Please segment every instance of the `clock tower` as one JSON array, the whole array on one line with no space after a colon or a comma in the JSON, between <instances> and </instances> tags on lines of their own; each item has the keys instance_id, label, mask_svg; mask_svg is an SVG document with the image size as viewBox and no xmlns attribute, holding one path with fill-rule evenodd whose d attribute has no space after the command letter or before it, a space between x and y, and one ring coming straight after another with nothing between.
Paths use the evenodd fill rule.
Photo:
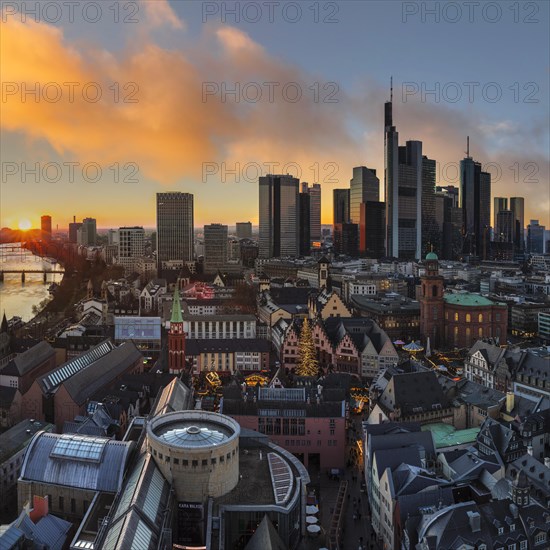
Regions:
<instances>
[{"instance_id":1,"label":"clock tower","mask_svg":"<svg viewBox=\"0 0 550 550\"><path fill-rule=\"evenodd\" d=\"M169 372L172 374L180 374L185 368L185 334L183 326L183 321L179 293L177 283L174 294L170 324L170 329L168 335L168 360Z\"/></svg>"},{"instance_id":2,"label":"clock tower","mask_svg":"<svg viewBox=\"0 0 550 550\"><path fill-rule=\"evenodd\" d=\"M444 278L439 273L438 257L433 251L426 254L425 267L426 273L421 279L420 316L420 329L421 337L425 342L429 336L432 347L438 347L443 342L445 337L444 330Z\"/></svg>"}]
</instances>

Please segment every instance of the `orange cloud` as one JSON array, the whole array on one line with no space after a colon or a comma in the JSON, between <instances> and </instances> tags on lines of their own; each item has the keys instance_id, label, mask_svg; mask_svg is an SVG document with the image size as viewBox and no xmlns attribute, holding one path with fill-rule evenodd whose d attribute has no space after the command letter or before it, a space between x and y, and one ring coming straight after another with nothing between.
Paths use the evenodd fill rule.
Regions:
<instances>
[{"instance_id":1,"label":"orange cloud","mask_svg":"<svg viewBox=\"0 0 550 550\"><path fill-rule=\"evenodd\" d=\"M2 76L4 84L13 82L16 92L3 98L1 130L32 138L31 153L37 142L49 143L61 157L82 162L97 162L106 167L114 163L136 162L142 176L154 184L173 185L184 180L198 186L204 181L206 192L236 183L236 176L221 169L224 162L228 171L240 166L239 183L243 183L245 166L264 166L278 162L277 171L290 162L300 166L302 180L323 184L323 223L332 222L332 188L349 184L352 166L365 165L375 169L383 183L383 104L387 91L367 80L353 95L321 76L310 74L274 57L246 34L232 27L206 27L197 44L181 49L161 48L148 31L163 25L179 31L185 27L165 1L145 2L147 27L128 42L127 49L115 55L97 46L78 47L68 42L61 29L31 21L24 24L11 17L2 27ZM514 162L536 162L539 167L539 187L516 184L512 172L503 170L502 181L493 187L493 195L525 195L533 215L545 220L549 210L547 159L535 153L526 128L517 147L505 146L494 154L487 145L496 134L512 138L518 131L504 122L488 122L474 113L462 114L445 106L416 103L400 104L395 100L395 118L402 144L407 138L424 141L424 154L444 164L461 160L467 133L475 144L474 157L482 162L498 162L507 167ZM249 219L257 213L256 186L232 192L233 203L209 204L206 221L231 221L236 216ZM23 102L22 89L35 87L37 82L41 91L55 92L57 83L64 93L60 101L35 100L29 95ZM100 89L103 97L94 103L82 96L87 82L89 95ZM205 181L204 163L213 163L220 168ZM237 98L230 93L222 100L222 88L237 90ZM68 95L70 81L76 83L74 101ZM365 129L360 139L349 129L353 126ZM222 190L215 197L232 195ZM213 197L205 194L204 205Z\"/></svg>"}]
</instances>

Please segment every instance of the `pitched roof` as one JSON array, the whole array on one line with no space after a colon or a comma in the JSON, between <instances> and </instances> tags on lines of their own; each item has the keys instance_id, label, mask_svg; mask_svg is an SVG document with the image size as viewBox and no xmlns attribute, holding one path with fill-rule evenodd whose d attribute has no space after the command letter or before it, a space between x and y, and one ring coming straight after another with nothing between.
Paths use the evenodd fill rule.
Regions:
<instances>
[{"instance_id":1,"label":"pitched roof","mask_svg":"<svg viewBox=\"0 0 550 550\"><path fill-rule=\"evenodd\" d=\"M112 515L110 524L105 534L105 538L101 549L106 550L115 550L121 548L156 548L160 538L163 525L163 516L170 499L170 487L157 467L154 461L149 453L143 453L139 458L128 477Z\"/></svg>"},{"instance_id":2,"label":"pitched roof","mask_svg":"<svg viewBox=\"0 0 550 550\"><path fill-rule=\"evenodd\" d=\"M14 358L1 370L2 375L23 376L35 368L41 365L46 361L55 356L55 350L51 347L49 343L45 341L42 341Z\"/></svg>"},{"instance_id":3,"label":"pitched roof","mask_svg":"<svg viewBox=\"0 0 550 550\"><path fill-rule=\"evenodd\" d=\"M284 550L288 547L282 540L277 531L268 517L266 513L261 522L246 546L245 545L245 550Z\"/></svg>"},{"instance_id":4,"label":"pitched roof","mask_svg":"<svg viewBox=\"0 0 550 550\"><path fill-rule=\"evenodd\" d=\"M425 412L441 408L448 408L449 402L440 385L434 372L432 371L419 371L421 372L403 373L394 374L380 397L379 402L380 405L391 411L398 407L401 409L402 415L406 416L419 412Z\"/></svg>"},{"instance_id":5,"label":"pitched roof","mask_svg":"<svg viewBox=\"0 0 550 550\"><path fill-rule=\"evenodd\" d=\"M39 379L39 383L45 393L55 390L58 386L63 385L76 404L82 404L91 396L100 389L113 381L141 359L142 355L133 342L125 342L116 347L111 342L107 341L89 350L84 354L75 358Z\"/></svg>"}]
</instances>

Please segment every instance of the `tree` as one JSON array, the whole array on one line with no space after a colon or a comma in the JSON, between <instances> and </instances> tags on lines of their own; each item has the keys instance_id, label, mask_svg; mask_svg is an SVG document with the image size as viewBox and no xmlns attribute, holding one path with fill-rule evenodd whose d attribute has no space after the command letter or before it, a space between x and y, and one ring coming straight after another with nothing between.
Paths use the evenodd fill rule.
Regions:
<instances>
[{"instance_id":1,"label":"tree","mask_svg":"<svg viewBox=\"0 0 550 550\"><path fill-rule=\"evenodd\" d=\"M299 342L299 362L295 373L300 376L316 376L318 373L318 362L316 356L316 350L310 325L307 317L303 322Z\"/></svg>"}]
</instances>

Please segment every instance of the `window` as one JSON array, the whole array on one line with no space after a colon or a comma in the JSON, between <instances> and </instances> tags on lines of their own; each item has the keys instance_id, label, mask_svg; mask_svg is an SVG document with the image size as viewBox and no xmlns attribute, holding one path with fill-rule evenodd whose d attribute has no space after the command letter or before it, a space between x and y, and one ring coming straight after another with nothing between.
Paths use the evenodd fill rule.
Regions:
<instances>
[{"instance_id":1,"label":"window","mask_svg":"<svg viewBox=\"0 0 550 550\"><path fill-rule=\"evenodd\" d=\"M211 463L212 465L216 464L217 460L216 458L211 458Z\"/></svg>"},{"instance_id":2,"label":"window","mask_svg":"<svg viewBox=\"0 0 550 550\"><path fill-rule=\"evenodd\" d=\"M458 321L459 319L459 315L460 314L456 313L454 315L454 321Z\"/></svg>"},{"instance_id":3,"label":"window","mask_svg":"<svg viewBox=\"0 0 550 550\"><path fill-rule=\"evenodd\" d=\"M74 498L71 498L71 503L70 507L71 509L71 513L75 513L76 511L76 502Z\"/></svg>"},{"instance_id":4,"label":"window","mask_svg":"<svg viewBox=\"0 0 550 550\"><path fill-rule=\"evenodd\" d=\"M478 315L478 323L482 323L483 321L483 315L484 314L480 313Z\"/></svg>"},{"instance_id":5,"label":"window","mask_svg":"<svg viewBox=\"0 0 550 550\"><path fill-rule=\"evenodd\" d=\"M521 541L520 542L520 550L527 550L528 548L528 542L527 540L523 540Z\"/></svg>"},{"instance_id":6,"label":"window","mask_svg":"<svg viewBox=\"0 0 550 550\"><path fill-rule=\"evenodd\" d=\"M192 460L192 465L193 467L197 467L198 465L198 460Z\"/></svg>"},{"instance_id":7,"label":"window","mask_svg":"<svg viewBox=\"0 0 550 550\"><path fill-rule=\"evenodd\" d=\"M184 466L188 466L189 461L187 459L183 459L182 461L182 465Z\"/></svg>"},{"instance_id":8,"label":"window","mask_svg":"<svg viewBox=\"0 0 550 550\"><path fill-rule=\"evenodd\" d=\"M175 465L179 465L179 460L178 458L174 458L173 461L173 462Z\"/></svg>"},{"instance_id":9,"label":"window","mask_svg":"<svg viewBox=\"0 0 550 550\"><path fill-rule=\"evenodd\" d=\"M471 314L467 313L466 316L466 322L469 323L471 322Z\"/></svg>"},{"instance_id":10,"label":"window","mask_svg":"<svg viewBox=\"0 0 550 550\"><path fill-rule=\"evenodd\" d=\"M479 327L478 330L478 337L481 338L483 337L483 327Z\"/></svg>"},{"instance_id":11,"label":"window","mask_svg":"<svg viewBox=\"0 0 550 550\"><path fill-rule=\"evenodd\" d=\"M60 496L59 499L59 510L63 511L64 509L64 497Z\"/></svg>"},{"instance_id":12,"label":"window","mask_svg":"<svg viewBox=\"0 0 550 550\"><path fill-rule=\"evenodd\" d=\"M514 543L508 545L508 550L516 550L516 544Z\"/></svg>"},{"instance_id":13,"label":"window","mask_svg":"<svg viewBox=\"0 0 550 550\"><path fill-rule=\"evenodd\" d=\"M208 465L208 460L206 459L202 459L202 463L201 463L203 467Z\"/></svg>"},{"instance_id":14,"label":"window","mask_svg":"<svg viewBox=\"0 0 550 550\"><path fill-rule=\"evenodd\" d=\"M84 500L83 503L83 514L85 515L87 511L89 506L89 502L86 500Z\"/></svg>"}]
</instances>

